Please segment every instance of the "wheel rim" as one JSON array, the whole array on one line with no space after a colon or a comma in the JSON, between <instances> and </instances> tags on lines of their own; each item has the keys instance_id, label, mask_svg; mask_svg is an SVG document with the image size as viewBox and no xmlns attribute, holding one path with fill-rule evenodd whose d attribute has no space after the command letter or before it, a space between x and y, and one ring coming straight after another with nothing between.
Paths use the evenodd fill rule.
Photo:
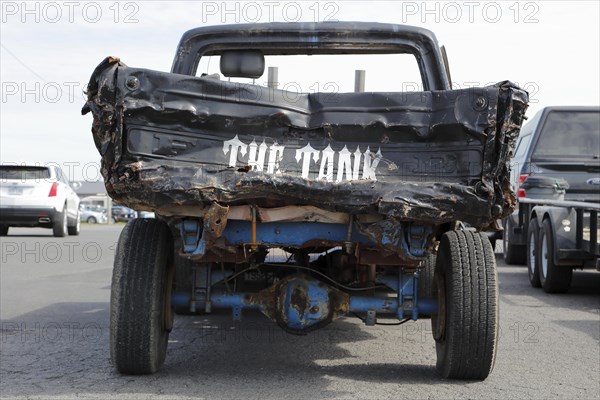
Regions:
<instances>
[{"instance_id":1,"label":"wheel rim","mask_svg":"<svg viewBox=\"0 0 600 400\"><path fill-rule=\"evenodd\" d=\"M541 254L541 268L543 277L546 278L548 269L548 255L547 240L547 236L543 233L542 233Z\"/></svg>"},{"instance_id":2,"label":"wheel rim","mask_svg":"<svg viewBox=\"0 0 600 400\"><path fill-rule=\"evenodd\" d=\"M529 270L532 275L535 271L534 270L536 261L535 256L535 235L532 233L530 233L529 248Z\"/></svg>"},{"instance_id":3,"label":"wheel rim","mask_svg":"<svg viewBox=\"0 0 600 400\"><path fill-rule=\"evenodd\" d=\"M76 222L76 231L79 232L80 230L80 223L81 225L80 216L80 212L77 213Z\"/></svg>"},{"instance_id":4,"label":"wheel rim","mask_svg":"<svg viewBox=\"0 0 600 400\"><path fill-rule=\"evenodd\" d=\"M95 218L94 217L90 217L90 219L89 217L87 221L88 223L89 224L95 224L96 222Z\"/></svg>"}]
</instances>

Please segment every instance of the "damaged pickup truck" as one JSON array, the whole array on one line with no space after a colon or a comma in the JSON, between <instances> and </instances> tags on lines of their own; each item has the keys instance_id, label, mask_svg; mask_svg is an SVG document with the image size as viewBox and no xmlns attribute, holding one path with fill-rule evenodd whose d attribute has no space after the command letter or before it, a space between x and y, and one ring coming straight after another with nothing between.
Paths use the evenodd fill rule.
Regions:
<instances>
[{"instance_id":1,"label":"damaged pickup truck","mask_svg":"<svg viewBox=\"0 0 600 400\"><path fill-rule=\"evenodd\" d=\"M93 138L102 158L102 172L109 195L130 208L155 211L157 218L131 220L122 231L116 252L111 293L110 336L112 362L121 373L153 373L163 364L174 314L210 313L214 309L230 309L234 320L239 322L245 309L257 309L291 334L305 334L345 315L356 316L369 326L389 317L399 323L430 316L440 375L451 378L485 379L493 368L498 335L498 286L494 253L484 231L512 212L516 200L509 181L510 160L527 106L528 94L508 81L481 88L452 90L446 55L431 32L422 28L389 24L340 22L336 23L273 23L204 27L187 31L180 41L170 73L130 67L116 58L107 58L95 69L88 87L88 100L81 112L93 114ZM416 62L423 91L315 92L294 92L278 86L272 68L268 86L255 82L265 75L265 62L272 56L384 55L409 54ZM219 60L220 74L200 74L199 64L210 59ZM400 68L394 75L381 77L391 84L403 74Z\"/></svg>"}]
</instances>

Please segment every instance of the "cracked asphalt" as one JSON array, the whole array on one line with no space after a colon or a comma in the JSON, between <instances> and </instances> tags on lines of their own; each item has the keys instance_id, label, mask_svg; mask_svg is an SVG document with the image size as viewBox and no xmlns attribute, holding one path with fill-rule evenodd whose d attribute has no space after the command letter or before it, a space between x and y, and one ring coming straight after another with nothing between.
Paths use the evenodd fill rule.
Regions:
<instances>
[{"instance_id":1,"label":"cracked asphalt","mask_svg":"<svg viewBox=\"0 0 600 400\"><path fill-rule=\"evenodd\" d=\"M245 312L241 324L233 324L228 312L220 312L207 316L177 317L170 341L166 363L158 374L147 376L121 376L110 365L108 342L108 320L110 284L114 246L122 225L116 226L83 226L80 237L53 238L47 229L10 229L9 236L1 238L0 291L0 398L89 399L179 399L196 398L251 399L314 399L327 398L376 399L421 398L426 399L471 398L600 399L600 273L593 271L575 271L572 289L566 295L550 295L529 286L525 267L507 266L499 258L501 333L495 369L485 382L440 380L435 371L435 348L428 319L401 325L367 327L355 318L341 319L322 329L302 337L288 335L258 313Z\"/></svg>"}]
</instances>

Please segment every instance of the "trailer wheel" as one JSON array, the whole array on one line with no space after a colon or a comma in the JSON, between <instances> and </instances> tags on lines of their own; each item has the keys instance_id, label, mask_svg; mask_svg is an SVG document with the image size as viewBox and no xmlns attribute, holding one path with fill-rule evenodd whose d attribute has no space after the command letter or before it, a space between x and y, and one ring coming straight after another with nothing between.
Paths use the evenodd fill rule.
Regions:
<instances>
[{"instance_id":1,"label":"trailer wheel","mask_svg":"<svg viewBox=\"0 0 600 400\"><path fill-rule=\"evenodd\" d=\"M432 317L433 334L436 341L437 369L444 378L485 380L494 367L498 330L498 289L495 258L490 242L484 234L470 231L449 231L442 236L437 258L434 291L438 297L438 314Z\"/></svg>"},{"instance_id":2,"label":"trailer wheel","mask_svg":"<svg viewBox=\"0 0 600 400\"><path fill-rule=\"evenodd\" d=\"M512 225L509 216L505 221L503 236L503 258L507 264L518 265L524 265L526 262L526 250L525 246L521 245L513 244L511 239Z\"/></svg>"},{"instance_id":3,"label":"trailer wheel","mask_svg":"<svg viewBox=\"0 0 600 400\"><path fill-rule=\"evenodd\" d=\"M527 261L529 280L532 287L537 288L541 287L539 268L540 263L539 256L540 249L539 244L540 227L537 218L531 218L528 229L527 252Z\"/></svg>"},{"instance_id":4,"label":"trailer wheel","mask_svg":"<svg viewBox=\"0 0 600 400\"><path fill-rule=\"evenodd\" d=\"M173 246L170 230L166 223L157 219L134 219L128 223L122 231L117 245L112 280L110 323L110 335L111 357L113 364L119 372L129 374L147 374L156 372L164 362L167 346L169 333L172 327L173 319L170 301L173 272L171 257Z\"/></svg>"},{"instance_id":5,"label":"trailer wheel","mask_svg":"<svg viewBox=\"0 0 600 400\"><path fill-rule=\"evenodd\" d=\"M569 289L571 282L573 270L568 266L559 266L554 264L554 242L552 226L549 220L545 219L542 224L542 228L540 231L538 248L540 249L540 253L539 258L540 262L539 275L540 283L545 292L550 293L564 293Z\"/></svg>"}]
</instances>

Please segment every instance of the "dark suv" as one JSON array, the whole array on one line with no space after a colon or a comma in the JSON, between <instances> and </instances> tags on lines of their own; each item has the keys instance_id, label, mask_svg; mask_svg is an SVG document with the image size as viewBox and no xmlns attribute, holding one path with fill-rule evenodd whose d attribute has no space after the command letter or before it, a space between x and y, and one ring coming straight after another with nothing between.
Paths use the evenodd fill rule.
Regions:
<instances>
[{"instance_id":1,"label":"dark suv","mask_svg":"<svg viewBox=\"0 0 600 400\"><path fill-rule=\"evenodd\" d=\"M137 217L137 213L133 209L118 205L114 205L111 209L112 218L114 222L127 222Z\"/></svg>"},{"instance_id":2,"label":"dark suv","mask_svg":"<svg viewBox=\"0 0 600 400\"><path fill-rule=\"evenodd\" d=\"M518 198L531 197L542 198L564 195L564 200L599 202L600 190L596 182L600 176L600 107L546 107L540 111L522 128L513 160L511 181L518 189ZM504 219L504 231L503 244L505 262L512 264L526 264L526 236L523 228L519 226L517 209L513 214Z\"/></svg>"}]
</instances>

